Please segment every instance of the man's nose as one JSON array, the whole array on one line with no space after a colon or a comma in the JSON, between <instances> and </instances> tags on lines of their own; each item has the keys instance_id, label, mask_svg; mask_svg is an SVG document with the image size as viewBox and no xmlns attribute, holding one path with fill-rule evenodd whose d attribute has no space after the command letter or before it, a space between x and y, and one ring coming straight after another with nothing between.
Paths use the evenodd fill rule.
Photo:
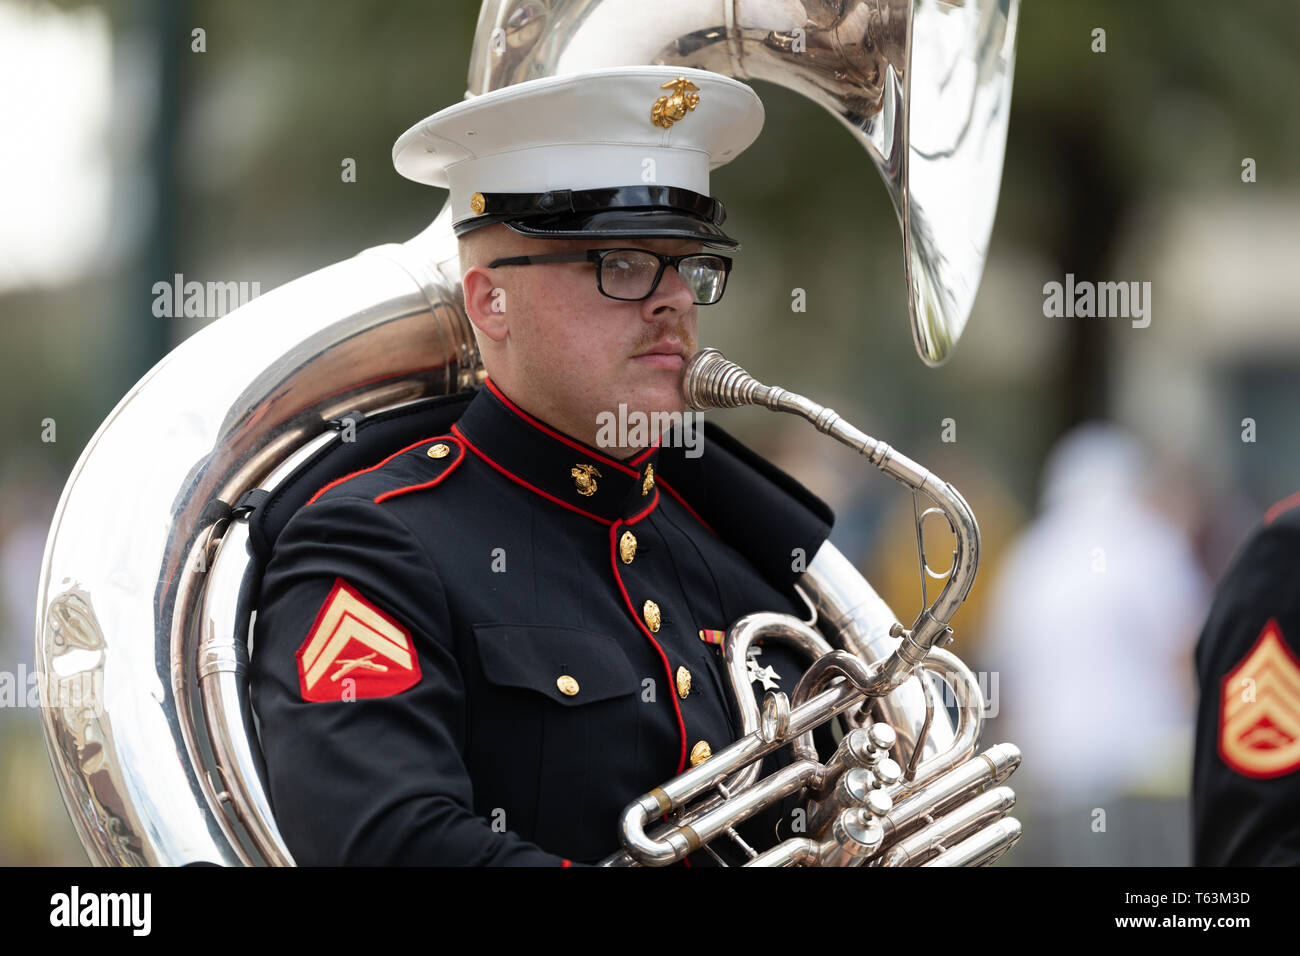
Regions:
<instances>
[{"instance_id":1,"label":"man's nose","mask_svg":"<svg viewBox=\"0 0 1300 956\"><path fill-rule=\"evenodd\" d=\"M689 311L694 304L694 295L680 275L676 266L668 266L664 270L657 287L644 304L644 313L646 318L661 317L667 312L672 311L683 314Z\"/></svg>"}]
</instances>

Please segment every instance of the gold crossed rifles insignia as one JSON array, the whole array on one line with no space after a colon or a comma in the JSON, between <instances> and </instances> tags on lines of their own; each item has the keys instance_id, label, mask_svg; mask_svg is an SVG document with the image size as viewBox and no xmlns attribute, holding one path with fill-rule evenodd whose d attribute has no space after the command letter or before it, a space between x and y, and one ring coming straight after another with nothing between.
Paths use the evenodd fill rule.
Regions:
<instances>
[{"instance_id":1,"label":"gold crossed rifles insignia","mask_svg":"<svg viewBox=\"0 0 1300 956\"><path fill-rule=\"evenodd\" d=\"M335 659L334 664L338 665L336 670L330 676L330 681L336 681L357 668L364 668L376 671L385 672L389 669L387 665L376 663L372 660L377 655L374 651L364 657L347 659Z\"/></svg>"},{"instance_id":2,"label":"gold crossed rifles insignia","mask_svg":"<svg viewBox=\"0 0 1300 956\"><path fill-rule=\"evenodd\" d=\"M358 590L340 578L326 598L306 638L297 653L301 692L304 699L312 701L337 701L347 694L357 698L390 696L407 689L420 680L420 670L409 632L388 615L362 596Z\"/></svg>"},{"instance_id":3,"label":"gold crossed rifles insignia","mask_svg":"<svg viewBox=\"0 0 1300 956\"><path fill-rule=\"evenodd\" d=\"M1219 752L1226 764L1246 777L1267 778L1281 776L1300 768L1300 660L1288 645L1276 620L1270 619L1247 655L1224 677L1221 690Z\"/></svg>"}]
</instances>

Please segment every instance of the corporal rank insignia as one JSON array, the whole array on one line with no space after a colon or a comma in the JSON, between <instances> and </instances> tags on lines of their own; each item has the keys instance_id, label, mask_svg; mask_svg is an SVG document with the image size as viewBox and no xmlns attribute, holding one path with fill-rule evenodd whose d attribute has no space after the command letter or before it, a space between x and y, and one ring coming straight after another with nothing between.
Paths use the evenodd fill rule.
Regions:
<instances>
[{"instance_id":1,"label":"corporal rank insignia","mask_svg":"<svg viewBox=\"0 0 1300 956\"><path fill-rule=\"evenodd\" d=\"M419 663L408 631L360 595L358 591L339 577L320 610L306 639L296 654L303 700L320 702L391 696L410 688L420 680Z\"/></svg>"},{"instance_id":2,"label":"corporal rank insignia","mask_svg":"<svg viewBox=\"0 0 1300 956\"><path fill-rule=\"evenodd\" d=\"M1286 644L1276 620L1270 618L1249 654L1223 679L1220 711L1219 750L1224 762L1239 773L1252 778L1269 778L1283 775L1300 768L1300 661Z\"/></svg>"}]
</instances>

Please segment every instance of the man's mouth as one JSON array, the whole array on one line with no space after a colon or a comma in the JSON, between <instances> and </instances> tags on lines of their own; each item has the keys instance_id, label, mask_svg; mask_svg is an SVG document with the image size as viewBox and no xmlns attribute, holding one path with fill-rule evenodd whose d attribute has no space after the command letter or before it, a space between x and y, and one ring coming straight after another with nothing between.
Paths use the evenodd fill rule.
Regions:
<instances>
[{"instance_id":1,"label":"man's mouth","mask_svg":"<svg viewBox=\"0 0 1300 956\"><path fill-rule=\"evenodd\" d=\"M634 360L651 367L673 370L679 370L685 366L685 349L681 344L663 343L653 347L647 351L634 356Z\"/></svg>"},{"instance_id":2,"label":"man's mouth","mask_svg":"<svg viewBox=\"0 0 1300 956\"><path fill-rule=\"evenodd\" d=\"M670 339L658 343L633 357L637 358L655 355L661 355L676 356L685 360L686 348L682 342L676 339Z\"/></svg>"}]
</instances>

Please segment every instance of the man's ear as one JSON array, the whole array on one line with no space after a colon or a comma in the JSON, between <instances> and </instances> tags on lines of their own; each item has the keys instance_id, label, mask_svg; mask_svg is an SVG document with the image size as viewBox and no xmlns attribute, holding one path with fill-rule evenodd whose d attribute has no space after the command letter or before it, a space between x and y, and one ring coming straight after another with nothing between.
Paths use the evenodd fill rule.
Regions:
<instances>
[{"instance_id":1,"label":"man's ear","mask_svg":"<svg viewBox=\"0 0 1300 956\"><path fill-rule=\"evenodd\" d=\"M482 266L474 266L465 273L462 282L467 315L477 329L494 341L504 341L508 330L508 302L506 289L496 283L500 275L495 271Z\"/></svg>"}]
</instances>

